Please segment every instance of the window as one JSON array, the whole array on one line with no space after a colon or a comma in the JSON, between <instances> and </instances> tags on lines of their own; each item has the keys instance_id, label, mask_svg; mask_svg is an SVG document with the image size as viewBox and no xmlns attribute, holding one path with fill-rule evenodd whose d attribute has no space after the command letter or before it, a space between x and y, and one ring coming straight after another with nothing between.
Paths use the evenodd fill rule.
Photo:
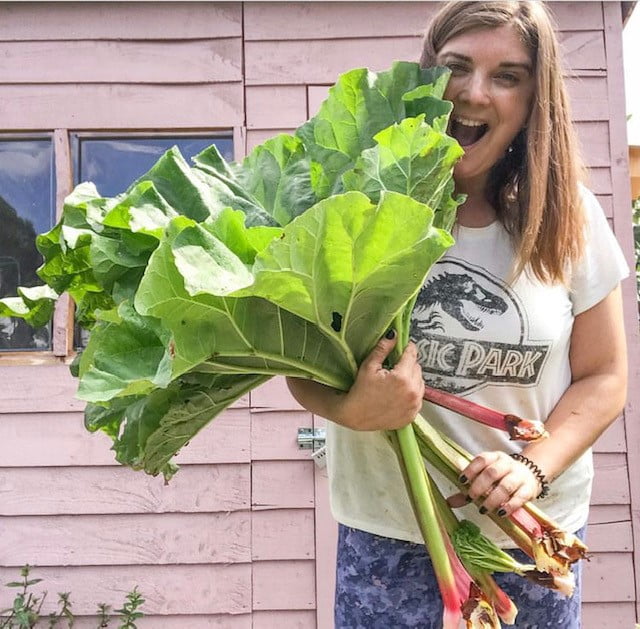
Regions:
<instances>
[{"instance_id":1,"label":"window","mask_svg":"<svg viewBox=\"0 0 640 629\"><path fill-rule=\"evenodd\" d=\"M136 179L149 170L165 151L176 145L187 161L210 145L215 143L221 154L230 162L233 158L233 141L229 135L180 137L172 136L137 137L133 136L107 137L86 136L78 134L73 136L72 151L74 166L74 182L91 181L95 184L100 194L105 197L110 197L122 192Z\"/></svg>"},{"instance_id":2,"label":"window","mask_svg":"<svg viewBox=\"0 0 640 629\"><path fill-rule=\"evenodd\" d=\"M230 162L233 158L233 141L231 135L183 136L136 136L132 135L114 136L100 136L84 134L73 134L72 139L72 159L74 166L74 185L84 181L92 181L101 196L112 197L126 190L131 183L150 169L165 151L176 145L189 164L191 159L214 142L225 159ZM74 331L74 346L77 350L85 347L88 340L88 333L77 325Z\"/></svg>"},{"instance_id":3,"label":"window","mask_svg":"<svg viewBox=\"0 0 640 629\"><path fill-rule=\"evenodd\" d=\"M16 287L42 284L36 272L43 260L35 247L36 235L50 230L55 223L55 157L51 135L0 137L0 297L16 295ZM101 195L108 197L121 193L136 179L149 170L165 151L176 145L187 161L214 142L226 160L233 160L233 141L230 133L186 134L101 134L78 133L70 135L71 153L74 185L82 181L93 181ZM31 351L48 351L52 350L50 326L35 331L19 319L0 318L0 352ZM85 344L86 336L75 329L75 347L80 348Z\"/></svg>"},{"instance_id":4,"label":"window","mask_svg":"<svg viewBox=\"0 0 640 629\"><path fill-rule=\"evenodd\" d=\"M55 214L55 178L52 142L50 137L0 139L0 252L0 297L15 295L17 286L34 286L42 283L35 272L43 260L35 246L35 235L49 230L53 226ZM48 350L51 346L51 334L49 326L35 330L18 319L2 317L0 321L0 351Z\"/></svg>"}]
</instances>

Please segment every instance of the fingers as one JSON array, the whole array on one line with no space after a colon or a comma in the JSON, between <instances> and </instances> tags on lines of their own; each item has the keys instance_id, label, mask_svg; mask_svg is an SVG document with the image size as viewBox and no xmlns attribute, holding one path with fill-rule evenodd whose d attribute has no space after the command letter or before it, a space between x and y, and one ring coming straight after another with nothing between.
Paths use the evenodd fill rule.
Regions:
<instances>
[{"instance_id":1,"label":"fingers","mask_svg":"<svg viewBox=\"0 0 640 629\"><path fill-rule=\"evenodd\" d=\"M376 345L366 358L362 361L361 368L377 371L383 368L383 363L391 352L397 343L397 335L394 330L390 329L387 333Z\"/></svg>"},{"instance_id":2,"label":"fingers","mask_svg":"<svg viewBox=\"0 0 640 629\"><path fill-rule=\"evenodd\" d=\"M478 506L481 513L492 511L496 512L501 516L508 516L528 501L532 500L539 492L538 481L528 468L502 452L485 452L477 456L462 472L461 478L468 486L468 495Z\"/></svg>"}]
</instances>

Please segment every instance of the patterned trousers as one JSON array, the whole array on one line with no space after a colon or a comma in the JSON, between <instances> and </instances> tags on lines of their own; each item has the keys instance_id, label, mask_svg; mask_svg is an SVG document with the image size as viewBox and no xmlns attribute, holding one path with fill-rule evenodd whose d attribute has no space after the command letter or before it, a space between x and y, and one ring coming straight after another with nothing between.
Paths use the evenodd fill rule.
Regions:
<instances>
[{"instance_id":1,"label":"patterned trousers","mask_svg":"<svg viewBox=\"0 0 640 629\"><path fill-rule=\"evenodd\" d=\"M335 629L442 629L442 604L432 564L423 545L378 536L339 524L339 529L335 610ZM493 575L499 586L512 598L518 609L515 626L519 629L580 629L581 582L580 561L574 567L576 590L570 599L554 591L536 585L514 573L497 573ZM519 550L508 550L519 562L527 564L532 561ZM584 528L576 534L584 539Z\"/></svg>"}]
</instances>

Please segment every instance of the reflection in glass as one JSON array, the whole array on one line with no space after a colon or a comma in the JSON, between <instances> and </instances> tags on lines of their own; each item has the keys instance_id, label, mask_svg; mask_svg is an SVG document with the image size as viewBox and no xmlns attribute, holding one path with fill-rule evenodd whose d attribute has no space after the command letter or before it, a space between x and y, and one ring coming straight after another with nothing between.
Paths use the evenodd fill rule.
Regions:
<instances>
[{"instance_id":1,"label":"reflection in glass","mask_svg":"<svg viewBox=\"0 0 640 629\"><path fill-rule=\"evenodd\" d=\"M149 170L168 149L177 146L184 158L191 164L191 158L213 144L227 161L233 161L233 141L230 135L205 136L115 137L87 137L79 135L72 138L72 146L75 183L89 181L94 183L100 195L107 197L115 196L126 190L130 184ZM86 347L88 340L88 332L76 325L74 344L77 350Z\"/></svg>"},{"instance_id":2,"label":"reflection in glass","mask_svg":"<svg viewBox=\"0 0 640 629\"><path fill-rule=\"evenodd\" d=\"M16 296L17 286L32 286L43 284L35 272L43 260L35 246L36 235L52 228L54 213L54 186L52 145L49 139L0 141L0 297ZM18 318L0 318L0 351L37 350L50 349L50 326L34 330Z\"/></svg>"},{"instance_id":3,"label":"reflection in glass","mask_svg":"<svg viewBox=\"0 0 640 629\"><path fill-rule=\"evenodd\" d=\"M128 188L131 183L150 169L165 152L175 145L189 164L191 158L212 144L216 146L226 160L230 162L233 158L233 142L230 136L210 137L157 137L149 138L131 137L91 138L75 136L74 143L75 183L90 181L95 184L99 194L105 197L115 196Z\"/></svg>"}]
</instances>

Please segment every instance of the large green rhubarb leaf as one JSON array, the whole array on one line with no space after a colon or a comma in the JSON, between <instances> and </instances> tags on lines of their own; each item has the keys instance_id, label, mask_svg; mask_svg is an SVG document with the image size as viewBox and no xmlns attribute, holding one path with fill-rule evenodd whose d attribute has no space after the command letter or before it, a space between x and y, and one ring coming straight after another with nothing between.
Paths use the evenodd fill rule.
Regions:
<instances>
[{"instance_id":1,"label":"large green rhubarb leaf","mask_svg":"<svg viewBox=\"0 0 640 629\"><path fill-rule=\"evenodd\" d=\"M285 228L283 237L274 241L265 251L257 256L254 268L255 284L236 294L260 296L315 324L323 333L341 346L355 370L406 304L419 290L431 266L453 242L449 233L433 227L434 212L431 208L404 195L392 192L383 193L378 204L373 204L363 193L349 192L320 202Z\"/></svg>"},{"instance_id":2,"label":"large green rhubarb leaf","mask_svg":"<svg viewBox=\"0 0 640 629\"><path fill-rule=\"evenodd\" d=\"M435 224L446 229L451 228L459 200L454 200L452 196L454 183L450 174L454 165L463 153L458 143L439 130L425 123L423 114L415 118L408 118L381 131L375 136L376 146L362 152L354 168L343 175L345 190L360 190L376 202L382 191L389 190L404 193L436 210Z\"/></svg>"},{"instance_id":3,"label":"large green rhubarb leaf","mask_svg":"<svg viewBox=\"0 0 640 629\"><path fill-rule=\"evenodd\" d=\"M318 198L324 198L341 190L341 174L351 167L362 151L374 145L374 137L378 132L407 117L427 112L421 110L421 106L433 107L434 103L426 95L442 97L450 72L445 68L422 68L416 63L396 62L389 71L375 73L365 68L353 70L342 75L329 92L329 96L322 104L318 113L295 132L301 138L314 165L312 182ZM432 86L425 91L413 92L417 88L426 84ZM438 101L435 118L444 113Z\"/></svg>"}]
</instances>

